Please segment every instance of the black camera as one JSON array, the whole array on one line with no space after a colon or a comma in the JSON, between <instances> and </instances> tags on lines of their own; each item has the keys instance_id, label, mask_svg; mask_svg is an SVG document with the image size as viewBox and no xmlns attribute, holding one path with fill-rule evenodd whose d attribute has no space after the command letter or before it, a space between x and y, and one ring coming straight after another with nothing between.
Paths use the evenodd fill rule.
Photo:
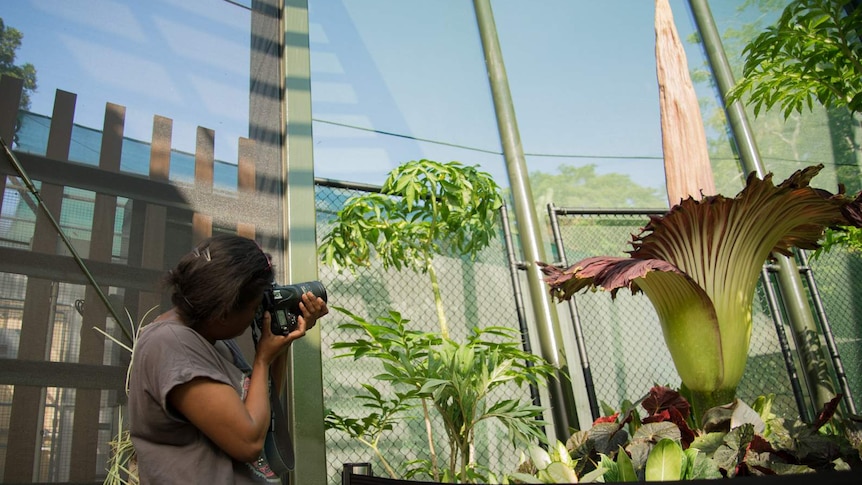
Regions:
<instances>
[{"instance_id":1,"label":"black camera","mask_svg":"<svg viewBox=\"0 0 862 485\"><path fill-rule=\"evenodd\" d=\"M298 323L298 318L301 314L299 304L304 293L311 292L316 296L322 298L325 303L327 299L327 293L323 284L318 281L309 281L290 285L280 285L276 284L265 290L263 299L256 312L253 323L258 330L262 330L264 312L269 310L271 317L271 333L278 335L286 335L295 329Z\"/></svg>"}]
</instances>

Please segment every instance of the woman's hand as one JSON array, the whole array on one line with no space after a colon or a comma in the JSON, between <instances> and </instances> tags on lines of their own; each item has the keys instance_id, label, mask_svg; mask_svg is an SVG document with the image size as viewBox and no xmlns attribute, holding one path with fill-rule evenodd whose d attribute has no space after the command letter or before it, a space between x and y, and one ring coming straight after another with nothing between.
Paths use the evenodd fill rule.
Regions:
<instances>
[{"instance_id":1,"label":"woman's hand","mask_svg":"<svg viewBox=\"0 0 862 485\"><path fill-rule=\"evenodd\" d=\"M322 298L316 296L311 292L306 292L301 297L299 307L302 314L297 317L297 327L286 335L276 335L271 332L271 316L270 312L264 312L262 330L256 353L256 361L259 357L268 365L288 346L294 341L305 336L306 332L315 326L318 319L328 314L329 310Z\"/></svg>"},{"instance_id":2,"label":"woman's hand","mask_svg":"<svg viewBox=\"0 0 862 485\"><path fill-rule=\"evenodd\" d=\"M304 331L301 335L295 335L295 331L285 335L272 334L271 323L272 316L269 311L265 311L263 315L261 330L261 334L258 340L255 355L255 364L259 361L267 367L273 362L292 341L304 335Z\"/></svg>"},{"instance_id":3,"label":"woman's hand","mask_svg":"<svg viewBox=\"0 0 862 485\"><path fill-rule=\"evenodd\" d=\"M305 330L310 330L315 326L318 319L326 315L329 311L326 302L321 298L316 296L311 292L307 292L302 295L299 305L302 314L299 318L299 324L297 330L305 323Z\"/></svg>"}]
</instances>

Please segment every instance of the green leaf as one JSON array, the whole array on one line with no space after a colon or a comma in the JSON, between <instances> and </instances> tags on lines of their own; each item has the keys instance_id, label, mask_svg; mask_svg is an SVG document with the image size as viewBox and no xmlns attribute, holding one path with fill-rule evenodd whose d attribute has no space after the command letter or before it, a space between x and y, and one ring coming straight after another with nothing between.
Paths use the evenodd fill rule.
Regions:
<instances>
[{"instance_id":1,"label":"green leaf","mask_svg":"<svg viewBox=\"0 0 862 485\"><path fill-rule=\"evenodd\" d=\"M704 453L695 448L691 447L684 451L686 458L687 466L683 478L685 480L714 479L724 478L717 464Z\"/></svg>"},{"instance_id":2,"label":"green leaf","mask_svg":"<svg viewBox=\"0 0 862 485\"><path fill-rule=\"evenodd\" d=\"M621 481L620 479L619 466L611 457L605 454L600 454L600 460L597 466L597 469L601 469L605 471L602 475L603 481L613 483ZM584 477L581 477L581 481L584 481Z\"/></svg>"},{"instance_id":3,"label":"green leaf","mask_svg":"<svg viewBox=\"0 0 862 485\"><path fill-rule=\"evenodd\" d=\"M531 484L539 484L543 483L538 477L525 473L521 472L511 473L510 477L520 482Z\"/></svg>"},{"instance_id":4,"label":"green leaf","mask_svg":"<svg viewBox=\"0 0 862 485\"><path fill-rule=\"evenodd\" d=\"M604 469L600 466L594 470L583 475L580 479L579 483L583 483L604 482L603 478L607 470Z\"/></svg>"},{"instance_id":5,"label":"green leaf","mask_svg":"<svg viewBox=\"0 0 862 485\"><path fill-rule=\"evenodd\" d=\"M695 437L695 438L690 447L698 449L702 451L709 456L713 455L715 451L723 445L725 433L719 432L713 432L701 435Z\"/></svg>"},{"instance_id":6,"label":"green leaf","mask_svg":"<svg viewBox=\"0 0 862 485\"><path fill-rule=\"evenodd\" d=\"M631 482L638 481L638 477L636 473L630 457L621 445L618 449L616 463L618 471L618 481L623 482Z\"/></svg>"},{"instance_id":7,"label":"green leaf","mask_svg":"<svg viewBox=\"0 0 862 485\"><path fill-rule=\"evenodd\" d=\"M676 442L669 439L661 439L656 445L650 453L646 463L645 474L646 481L667 481L680 480L682 477L682 468L684 457L682 447Z\"/></svg>"},{"instance_id":8,"label":"green leaf","mask_svg":"<svg viewBox=\"0 0 862 485\"><path fill-rule=\"evenodd\" d=\"M553 462L545 470L545 471L554 483L558 483L571 484L578 483L578 478L573 469L560 462Z\"/></svg>"},{"instance_id":9,"label":"green leaf","mask_svg":"<svg viewBox=\"0 0 862 485\"><path fill-rule=\"evenodd\" d=\"M533 464L538 470L542 470L548 467L551 463L551 459L549 453L543 448L537 445L533 445L528 448L528 452L530 459Z\"/></svg>"},{"instance_id":10,"label":"green leaf","mask_svg":"<svg viewBox=\"0 0 862 485\"><path fill-rule=\"evenodd\" d=\"M732 476L738 464L744 460L746 449L754 436L753 425L747 424L728 432L723 439L723 444L713 453L713 458L718 466L727 472L728 476Z\"/></svg>"},{"instance_id":11,"label":"green leaf","mask_svg":"<svg viewBox=\"0 0 862 485\"><path fill-rule=\"evenodd\" d=\"M640 427L634 434L633 441L645 441L654 443L664 439L668 439L676 441L681 440L681 434L678 426L674 423L670 421L663 421L661 422L648 423Z\"/></svg>"},{"instance_id":12,"label":"green leaf","mask_svg":"<svg viewBox=\"0 0 862 485\"><path fill-rule=\"evenodd\" d=\"M591 428L588 432L588 436L593 443L596 451L600 453L610 454L620 446L625 444L628 440L628 432L618 424L612 423L599 423Z\"/></svg>"},{"instance_id":13,"label":"green leaf","mask_svg":"<svg viewBox=\"0 0 862 485\"><path fill-rule=\"evenodd\" d=\"M572 466L573 462L570 454L564 443L558 440L557 441L554 447L554 455L555 459L559 461L568 466Z\"/></svg>"}]
</instances>

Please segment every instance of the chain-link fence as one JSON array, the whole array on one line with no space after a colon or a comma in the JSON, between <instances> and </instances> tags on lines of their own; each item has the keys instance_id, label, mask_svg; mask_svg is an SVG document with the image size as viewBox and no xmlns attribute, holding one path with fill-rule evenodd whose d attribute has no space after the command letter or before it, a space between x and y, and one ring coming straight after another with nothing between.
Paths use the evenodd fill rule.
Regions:
<instances>
[{"instance_id":1,"label":"chain-link fence","mask_svg":"<svg viewBox=\"0 0 862 485\"><path fill-rule=\"evenodd\" d=\"M845 251L841 248L836 248L807 260L813 278L816 282L814 290L819 298L819 303L825 325L823 332L826 337L832 340L833 348L828 350L840 358L840 362L833 364L833 370L839 377L839 384L845 378L844 386L839 385L837 391L847 393L851 396L851 402L857 413L862 399L862 322L862 283L857 276L862 272L862 253Z\"/></svg>"}]
</instances>

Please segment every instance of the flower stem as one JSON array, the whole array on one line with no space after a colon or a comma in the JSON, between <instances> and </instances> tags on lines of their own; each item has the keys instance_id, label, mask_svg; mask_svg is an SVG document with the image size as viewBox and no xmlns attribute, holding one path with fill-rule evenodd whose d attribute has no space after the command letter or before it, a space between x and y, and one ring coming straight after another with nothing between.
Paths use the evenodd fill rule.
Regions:
<instances>
[{"instance_id":1,"label":"flower stem","mask_svg":"<svg viewBox=\"0 0 862 485\"><path fill-rule=\"evenodd\" d=\"M702 419L705 412L714 407L720 406L731 403L735 399L736 389L732 388L730 389L720 389L712 391L705 391L687 390L688 398L690 402L692 415L696 426L702 426Z\"/></svg>"}]
</instances>

